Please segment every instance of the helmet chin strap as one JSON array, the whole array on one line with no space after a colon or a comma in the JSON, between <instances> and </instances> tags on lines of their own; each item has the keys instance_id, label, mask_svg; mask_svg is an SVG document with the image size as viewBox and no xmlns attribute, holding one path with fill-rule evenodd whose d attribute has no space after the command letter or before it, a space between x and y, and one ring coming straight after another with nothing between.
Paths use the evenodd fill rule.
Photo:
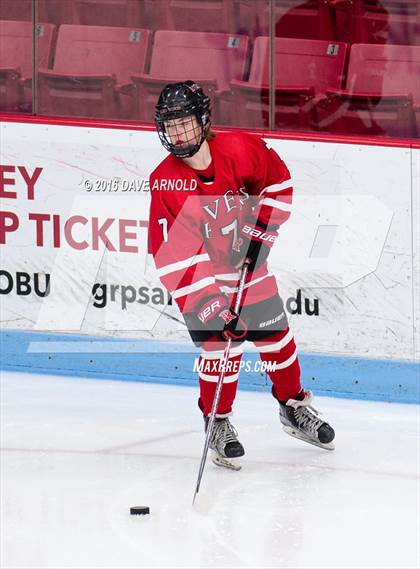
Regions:
<instances>
[{"instance_id":1,"label":"helmet chin strap","mask_svg":"<svg viewBox=\"0 0 420 569\"><path fill-rule=\"evenodd\" d=\"M172 144L169 139L165 132L159 132L159 136L162 143L165 148L174 155L179 158L184 158L191 157L197 153L201 147L205 139L205 136L201 137L199 142L187 146Z\"/></svg>"},{"instance_id":2,"label":"helmet chin strap","mask_svg":"<svg viewBox=\"0 0 420 569\"><path fill-rule=\"evenodd\" d=\"M191 157L195 155L200 149L204 141L204 139L199 141L201 142L191 145L190 145L186 147L179 147L175 146L174 150L171 152L178 157L182 158Z\"/></svg>"}]
</instances>

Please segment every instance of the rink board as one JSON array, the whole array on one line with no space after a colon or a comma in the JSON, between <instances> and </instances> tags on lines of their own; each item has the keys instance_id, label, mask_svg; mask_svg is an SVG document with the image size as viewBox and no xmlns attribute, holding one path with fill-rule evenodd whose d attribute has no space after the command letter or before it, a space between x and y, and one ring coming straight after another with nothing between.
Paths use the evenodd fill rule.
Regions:
<instances>
[{"instance_id":1,"label":"rink board","mask_svg":"<svg viewBox=\"0 0 420 569\"><path fill-rule=\"evenodd\" d=\"M189 344L189 336L177 307L159 281L147 248L147 229L150 194L147 185L149 174L166 154L154 132L5 122L0 125L2 142L0 153L2 208L0 295L2 307L0 325L6 333L2 348L5 366L50 369L71 369L71 375L108 374L111 367L127 379L158 377L160 381L192 381L189 370L177 376L175 366L182 369L183 349L167 354L169 343ZM265 138L290 167L295 193L291 219L283 226L270 258L270 270L276 275L300 354L307 382L323 392L394 400L413 400L418 383L420 277L419 272L420 150L409 147L388 147ZM157 370L150 354L98 355L23 352L28 332L49 334L49 340L60 339L64 332L91 344L106 340L155 341L161 352ZM242 387L255 385L249 374L241 374ZM139 367L148 372L137 375Z\"/></svg>"},{"instance_id":2,"label":"rink board","mask_svg":"<svg viewBox=\"0 0 420 569\"><path fill-rule=\"evenodd\" d=\"M193 369L194 361L200 352L187 345L140 340L136 341L118 340L71 335L63 335L29 332L3 331L0 335L1 346L0 369L6 370L101 379L194 386L198 384L197 374ZM391 360L377 360L301 353L302 384L317 394L337 397L406 403L420 403L419 365L414 362ZM265 373L241 372L238 389L248 391L269 391L272 383ZM253 363L260 357L254 352L245 352L242 359Z\"/></svg>"}]
</instances>

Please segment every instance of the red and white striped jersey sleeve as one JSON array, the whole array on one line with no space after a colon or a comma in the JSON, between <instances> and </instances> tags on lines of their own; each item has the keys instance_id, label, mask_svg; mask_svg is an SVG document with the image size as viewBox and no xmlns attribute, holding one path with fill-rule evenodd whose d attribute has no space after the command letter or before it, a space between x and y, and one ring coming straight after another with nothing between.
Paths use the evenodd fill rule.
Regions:
<instances>
[{"instance_id":1,"label":"red and white striped jersey sleeve","mask_svg":"<svg viewBox=\"0 0 420 569\"><path fill-rule=\"evenodd\" d=\"M256 210L254 213L259 222L267 226L279 226L286 222L290 216L292 204L293 187L290 172L285 164L274 150L268 148L263 140L254 138L251 144L252 161L253 171L251 177L250 183L253 190L253 195L257 197Z\"/></svg>"},{"instance_id":2,"label":"red and white striped jersey sleeve","mask_svg":"<svg viewBox=\"0 0 420 569\"><path fill-rule=\"evenodd\" d=\"M203 237L198 223L199 213L199 204L191 195L183 201L178 199L179 194L172 192L152 192L152 197L149 222L149 247L154 259L158 274L162 283L176 301L181 311L185 313L197 310L201 300L210 295L220 294L220 287L216 285L213 267L206 250Z\"/></svg>"}]
</instances>

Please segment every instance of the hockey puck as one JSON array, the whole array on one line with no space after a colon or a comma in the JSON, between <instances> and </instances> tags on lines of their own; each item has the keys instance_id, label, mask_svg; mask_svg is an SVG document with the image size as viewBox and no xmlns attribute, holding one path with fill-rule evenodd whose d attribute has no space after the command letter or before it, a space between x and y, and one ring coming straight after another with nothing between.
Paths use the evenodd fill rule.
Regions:
<instances>
[{"instance_id":1,"label":"hockey puck","mask_svg":"<svg viewBox=\"0 0 420 569\"><path fill-rule=\"evenodd\" d=\"M146 506L136 506L130 508L130 514L133 515L145 515L150 514L150 508Z\"/></svg>"}]
</instances>

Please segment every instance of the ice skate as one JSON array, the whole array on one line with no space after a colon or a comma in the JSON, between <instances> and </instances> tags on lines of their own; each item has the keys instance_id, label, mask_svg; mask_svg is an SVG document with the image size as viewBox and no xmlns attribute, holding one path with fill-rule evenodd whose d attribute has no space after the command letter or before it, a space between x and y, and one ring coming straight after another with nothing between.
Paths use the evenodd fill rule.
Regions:
<instances>
[{"instance_id":1,"label":"ice skate","mask_svg":"<svg viewBox=\"0 0 420 569\"><path fill-rule=\"evenodd\" d=\"M237 459L245 454L244 448L238 440L236 431L229 421L228 417L216 418L214 423L212 435L210 440L211 458L213 463L218 466L234 470L241 470L241 465ZM209 417L204 417L205 423L205 429L207 429Z\"/></svg>"},{"instance_id":2,"label":"ice skate","mask_svg":"<svg viewBox=\"0 0 420 569\"><path fill-rule=\"evenodd\" d=\"M280 402L280 411L279 409L280 420L283 426L283 430L288 434L303 441L327 450L334 450L335 447L333 441L335 434L331 426L321 418L319 413L311 406L313 395L311 391L305 389L303 400L289 399L285 404Z\"/></svg>"}]
</instances>

